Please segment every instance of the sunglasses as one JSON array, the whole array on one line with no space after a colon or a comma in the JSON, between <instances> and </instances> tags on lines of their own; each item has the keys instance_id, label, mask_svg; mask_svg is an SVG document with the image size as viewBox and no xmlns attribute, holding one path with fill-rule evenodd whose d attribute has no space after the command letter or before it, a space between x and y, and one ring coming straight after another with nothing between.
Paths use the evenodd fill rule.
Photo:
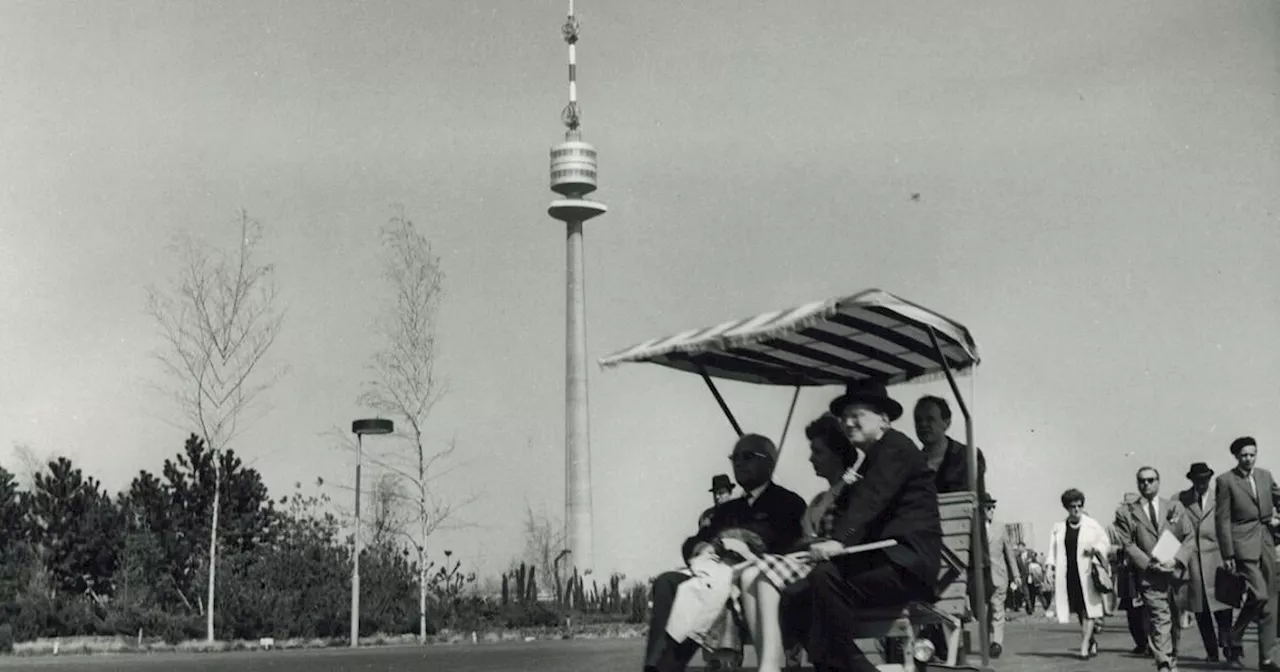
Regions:
<instances>
[{"instance_id":1,"label":"sunglasses","mask_svg":"<svg viewBox=\"0 0 1280 672\"><path fill-rule=\"evenodd\" d=\"M1140 484L1146 484L1158 482L1158 478L1138 478L1137 481Z\"/></svg>"},{"instance_id":2,"label":"sunglasses","mask_svg":"<svg viewBox=\"0 0 1280 672\"><path fill-rule=\"evenodd\" d=\"M754 459L767 459L769 456L756 452L743 452L739 453L732 453L729 457L730 462L745 462Z\"/></svg>"}]
</instances>

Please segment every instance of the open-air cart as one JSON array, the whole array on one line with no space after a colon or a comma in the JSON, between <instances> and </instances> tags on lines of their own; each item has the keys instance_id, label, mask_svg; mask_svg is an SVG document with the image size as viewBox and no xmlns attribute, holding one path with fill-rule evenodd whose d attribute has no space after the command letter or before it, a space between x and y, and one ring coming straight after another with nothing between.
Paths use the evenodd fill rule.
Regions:
<instances>
[{"instance_id":1,"label":"open-air cart","mask_svg":"<svg viewBox=\"0 0 1280 672\"><path fill-rule=\"evenodd\" d=\"M971 414L954 376L974 368L979 362L976 343L965 326L933 311L880 290L873 289L849 296L825 300L646 341L600 359L603 368L630 362L650 362L701 376L738 436L744 432L714 383L715 378L795 388L779 445L784 441L801 388L844 385L872 380L889 385L946 377L966 424L970 492L939 496L945 544L937 603L912 604L868 614L856 627L858 637L906 640L908 652L921 651L915 645L924 626L941 627L948 639L947 665L954 666L961 662L962 634L966 626L974 628L984 669L989 663L989 638L985 594L979 581L980 599L969 601L969 567L980 578L987 561L977 500L977 461ZM883 664L882 669L901 668Z\"/></svg>"}]
</instances>

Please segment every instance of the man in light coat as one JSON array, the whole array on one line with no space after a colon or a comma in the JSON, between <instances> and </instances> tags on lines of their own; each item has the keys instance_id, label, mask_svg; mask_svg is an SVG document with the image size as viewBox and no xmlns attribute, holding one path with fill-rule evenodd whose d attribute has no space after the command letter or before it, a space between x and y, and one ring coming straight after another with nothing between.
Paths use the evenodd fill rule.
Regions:
<instances>
[{"instance_id":1,"label":"man in light coat","mask_svg":"<svg viewBox=\"0 0 1280 672\"><path fill-rule=\"evenodd\" d=\"M1179 500L1186 510L1192 532L1185 541L1190 550L1186 589L1183 598L1183 606L1188 613L1194 614L1209 662L1219 662L1219 649L1225 658L1231 658L1232 641L1230 634L1232 615L1231 606L1218 601L1215 594L1215 579L1223 564L1217 535L1215 519L1215 498L1209 486L1215 471L1202 461L1191 464L1187 477L1193 486L1179 494Z\"/></svg>"},{"instance_id":2,"label":"man in light coat","mask_svg":"<svg viewBox=\"0 0 1280 672\"><path fill-rule=\"evenodd\" d=\"M1273 662L1271 653L1276 641L1275 606L1271 596L1274 589L1275 549L1269 529L1280 523L1276 515L1276 503L1280 501L1280 489L1268 471L1256 467L1257 445L1253 437L1241 437L1232 442L1230 449L1238 465L1215 479L1215 526L1224 566L1244 579L1247 592L1246 600L1232 630L1232 652L1227 659L1236 667L1242 667L1244 632L1253 621L1258 622L1260 670L1280 672L1280 667Z\"/></svg>"},{"instance_id":3,"label":"man in light coat","mask_svg":"<svg viewBox=\"0 0 1280 672\"><path fill-rule=\"evenodd\" d=\"M1159 560L1152 556L1160 538L1167 531L1180 541L1189 536L1185 511L1179 501L1158 497L1160 478L1158 471L1152 467L1141 467L1136 474L1139 497L1138 501L1125 507L1117 518L1116 530L1127 556L1137 573L1138 585L1150 627L1149 643L1158 671L1176 670L1177 632L1175 606L1171 600L1175 573L1180 565L1184 568L1188 563L1188 549L1184 544L1179 550L1176 558Z\"/></svg>"},{"instance_id":4,"label":"man in light coat","mask_svg":"<svg viewBox=\"0 0 1280 672\"><path fill-rule=\"evenodd\" d=\"M989 653L991 658L999 658L1003 650L1004 627L1006 620L1006 599L1011 585L1016 589L1021 582L1020 567L1004 525L994 520L996 500L988 493L982 493L982 499L984 518L987 528L990 568L994 589L988 604L988 611L991 627L991 640Z\"/></svg>"}]
</instances>

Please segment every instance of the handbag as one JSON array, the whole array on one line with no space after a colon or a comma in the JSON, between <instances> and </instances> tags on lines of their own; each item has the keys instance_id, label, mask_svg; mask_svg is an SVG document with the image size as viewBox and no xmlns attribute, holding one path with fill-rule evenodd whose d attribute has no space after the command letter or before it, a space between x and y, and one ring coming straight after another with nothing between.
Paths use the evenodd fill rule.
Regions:
<instances>
[{"instance_id":1,"label":"handbag","mask_svg":"<svg viewBox=\"0 0 1280 672\"><path fill-rule=\"evenodd\" d=\"M1115 590L1114 579L1109 566L1096 556L1091 559L1091 575L1094 586L1101 594L1112 594Z\"/></svg>"},{"instance_id":2,"label":"handbag","mask_svg":"<svg viewBox=\"0 0 1280 672\"><path fill-rule=\"evenodd\" d=\"M1214 598L1219 602L1235 608L1241 608L1245 602L1248 592L1246 579L1241 575L1229 570L1224 566L1219 566L1216 571L1214 579Z\"/></svg>"}]
</instances>

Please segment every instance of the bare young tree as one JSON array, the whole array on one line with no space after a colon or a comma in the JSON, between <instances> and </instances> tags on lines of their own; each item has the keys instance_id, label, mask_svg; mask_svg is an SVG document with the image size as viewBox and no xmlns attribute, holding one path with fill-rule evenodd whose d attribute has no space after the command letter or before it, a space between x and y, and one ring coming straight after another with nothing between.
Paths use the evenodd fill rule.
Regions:
<instances>
[{"instance_id":1,"label":"bare young tree","mask_svg":"<svg viewBox=\"0 0 1280 672\"><path fill-rule=\"evenodd\" d=\"M400 475L390 472L382 472L375 481L370 492L372 503L370 514L371 522L368 528L368 546L376 548L398 544L407 527L402 513L407 496Z\"/></svg>"},{"instance_id":2,"label":"bare young tree","mask_svg":"<svg viewBox=\"0 0 1280 672\"><path fill-rule=\"evenodd\" d=\"M34 449L28 444L15 444L14 449L15 459L23 466L20 474L25 480L21 481L25 487L30 488L34 482L36 474L41 473L49 461L55 460L61 455L51 455L43 459L37 455Z\"/></svg>"},{"instance_id":3,"label":"bare young tree","mask_svg":"<svg viewBox=\"0 0 1280 672\"><path fill-rule=\"evenodd\" d=\"M428 580L426 555L428 538L468 502L452 502L437 495L435 483L453 469L441 469L454 453L455 445L451 440L445 448L429 448L427 420L433 408L446 392L446 383L436 370L438 351L436 323L445 277L429 240L404 216L394 216L382 230L385 257L384 274L392 290L392 300L376 325L381 342L371 364L372 379L367 382L359 401L365 405L397 420L397 440L390 449L375 449L368 453L370 461L400 479L409 502L406 538L416 551L419 576L419 641L426 642L426 613Z\"/></svg>"},{"instance_id":4,"label":"bare young tree","mask_svg":"<svg viewBox=\"0 0 1280 672\"><path fill-rule=\"evenodd\" d=\"M543 511L536 512L526 500L525 507L524 535L525 545L523 556L525 562L537 568L538 576L551 577L558 597L564 600L563 589L568 586L568 579L571 573L570 563L557 563L557 559L566 548L565 528L562 522Z\"/></svg>"},{"instance_id":5,"label":"bare young tree","mask_svg":"<svg viewBox=\"0 0 1280 672\"><path fill-rule=\"evenodd\" d=\"M263 392L275 384L285 372L283 368L271 370L262 362L279 334L285 313L278 306L273 265L256 258L263 229L242 210L238 214L239 241L228 250L202 244L189 235L179 239L175 246L182 267L165 289L150 288L146 310L156 320L165 341L157 356L168 382L163 387L178 403L188 427L196 429L214 455L215 471L220 453L242 432L248 413ZM220 475L215 472L208 565L207 640L214 641L216 565L220 499Z\"/></svg>"}]
</instances>

